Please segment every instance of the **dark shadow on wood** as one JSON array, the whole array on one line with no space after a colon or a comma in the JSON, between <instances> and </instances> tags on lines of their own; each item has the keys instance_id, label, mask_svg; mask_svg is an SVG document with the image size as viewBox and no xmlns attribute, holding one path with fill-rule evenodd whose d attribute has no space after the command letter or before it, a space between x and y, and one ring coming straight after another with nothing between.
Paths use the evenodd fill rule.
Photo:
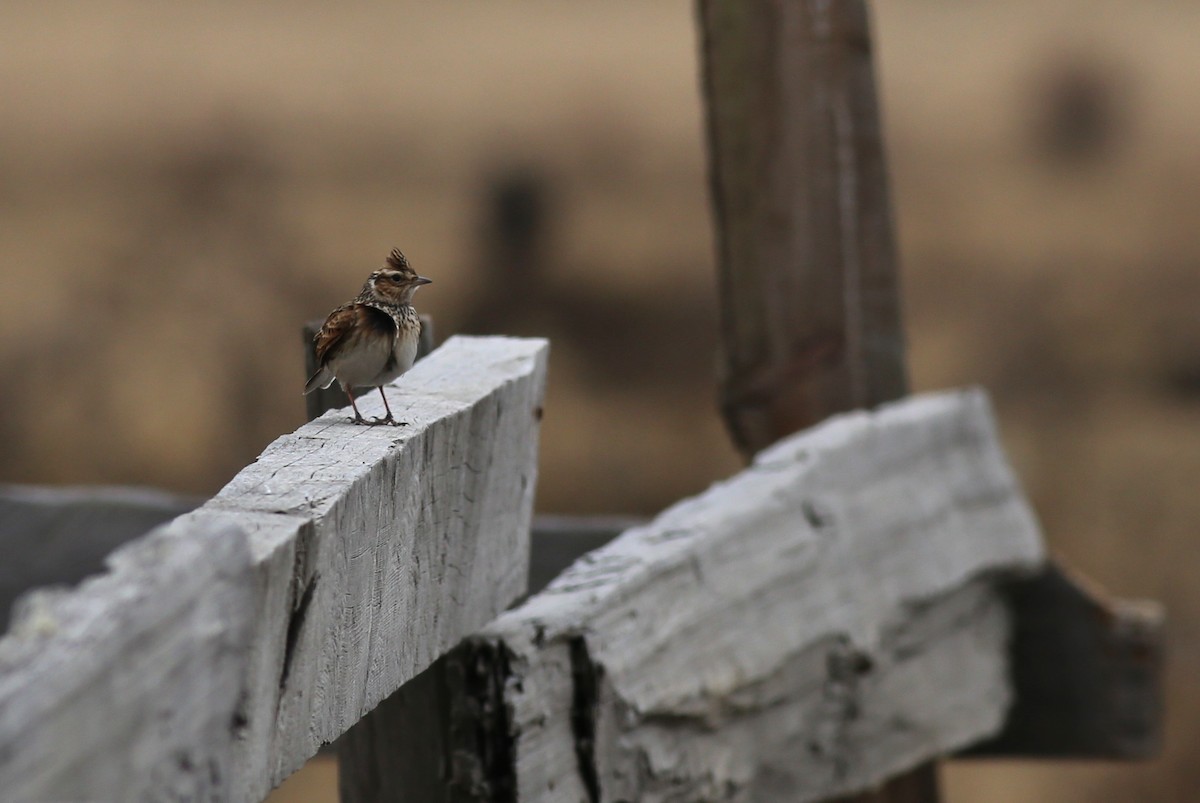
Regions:
<instances>
[{"instance_id":1,"label":"dark shadow on wood","mask_svg":"<svg viewBox=\"0 0 1200 803\"><path fill-rule=\"evenodd\" d=\"M1000 735L964 753L969 757L1032 757L1142 759L1155 756L1161 748L1163 723L1162 677L1165 640L1163 611L1156 603L1112 600L1060 566L1052 563L1044 572L1006 588L1014 618L1011 673L1017 700Z\"/></svg>"},{"instance_id":2,"label":"dark shadow on wood","mask_svg":"<svg viewBox=\"0 0 1200 803\"><path fill-rule=\"evenodd\" d=\"M448 753L446 673L447 658L443 656L366 715L335 743L339 762L338 786L340 801L404 801L438 803L451 800L446 785L448 774L445 764Z\"/></svg>"}]
</instances>

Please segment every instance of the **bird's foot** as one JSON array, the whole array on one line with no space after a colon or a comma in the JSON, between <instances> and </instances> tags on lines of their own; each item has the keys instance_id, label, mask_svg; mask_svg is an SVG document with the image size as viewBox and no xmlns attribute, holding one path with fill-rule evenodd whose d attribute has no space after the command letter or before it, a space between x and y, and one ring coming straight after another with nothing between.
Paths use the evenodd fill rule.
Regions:
<instances>
[{"instance_id":1,"label":"bird's foot","mask_svg":"<svg viewBox=\"0 0 1200 803\"><path fill-rule=\"evenodd\" d=\"M365 419L360 415L356 415L347 419L349 423L357 425L370 425L373 423Z\"/></svg>"},{"instance_id":2,"label":"bird's foot","mask_svg":"<svg viewBox=\"0 0 1200 803\"><path fill-rule=\"evenodd\" d=\"M383 417L377 417L371 420L371 425L381 425L379 424L394 426L407 426L407 422L399 421L390 415Z\"/></svg>"}]
</instances>

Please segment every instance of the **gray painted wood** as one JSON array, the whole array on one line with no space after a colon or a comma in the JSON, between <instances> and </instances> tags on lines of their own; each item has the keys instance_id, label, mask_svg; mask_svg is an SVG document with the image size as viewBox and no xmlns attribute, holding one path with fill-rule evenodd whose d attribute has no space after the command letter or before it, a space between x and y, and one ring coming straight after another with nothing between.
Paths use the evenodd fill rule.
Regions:
<instances>
[{"instance_id":1,"label":"gray painted wood","mask_svg":"<svg viewBox=\"0 0 1200 803\"><path fill-rule=\"evenodd\" d=\"M196 507L202 500L141 488L99 487L49 487L0 485L0 552L5 557L0 563L0 622L7 622L12 604L21 593L39 586L77 583L88 576L102 571L105 557L120 545L148 532L156 526Z\"/></svg>"},{"instance_id":2,"label":"gray painted wood","mask_svg":"<svg viewBox=\"0 0 1200 803\"><path fill-rule=\"evenodd\" d=\"M248 645L236 708L223 708L224 740L235 739L232 760L210 784L213 800L260 800L268 790L467 634L478 629L524 592L528 568L530 516L536 477L537 437L545 379L546 341L505 338L453 338L387 389L392 408L409 427L360 427L349 424L343 411L334 411L275 441L208 503L166 525L148 537L166 543L191 543L198 534L245 532L251 577L239 586L251 590ZM180 635L172 618L156 629L160 605L126 593L128 586L116 581L107 587L115 619L146 616L143 649L199 673L211 670L209 652L191 653L193 640ZM103 647L95 672L96 700L87 706L63 699L64 709L85 712L72 721L80 732L105 731L107 719L143 716L144 710L129 698L105 699L105 683L127 671L121 652L83 627L79 635ZM9 706L0 708L0 720L12 724L0 746L0 789L4 787L18 734L38 721ZM0 665L0 680L18 701L40 683L55 700L59 684L53 670L13 677ZM195 799L173 794L176 775L128 779L129 788L152 791L113 799ZM141 689L146 699L158 699L165 680L150 672ZM124 756L125 740L95 740L110 756ZM382 404L376 393L363 400L363 414L382 414ZM178 583L179 602L200 602L189 583ZM34 755L53 763L51 742L41 741Z\"/></svg>"},{"instance_id":3,"label":"gray painted wood","mask_svg":"<svg viewBox=\"0 0 1200 803\"><path fill-rule=\"evenodd\" d=\"M244 534L235 528L195 528L167 533L161 530L124 546L107 559L109 570L74 589L37 591L19 600L10 630L0 642L0 798L16 801L62 801L221 800L234 768L238 710L256 609L250 554Z\"/></svg>"},{"instance_id":4,"label":"gray painted wood","mask_svg":"<svg viewBox=\"0 0 1200 803\"><path fill-rule=\"evenodd\" d=\"M451 754L443 765L459 799L540 801L655 800L814 800L867 788L901 771L997 732L1013 696L1006 677L1009 619L997 581L1036 570L1044 559L1037 525L999 448L987 400L979 391L915 398L872 413L842 416L763 451L749 469L584 557L543 591L504 615L451 654Z\"/></svg>"}]
</instances>

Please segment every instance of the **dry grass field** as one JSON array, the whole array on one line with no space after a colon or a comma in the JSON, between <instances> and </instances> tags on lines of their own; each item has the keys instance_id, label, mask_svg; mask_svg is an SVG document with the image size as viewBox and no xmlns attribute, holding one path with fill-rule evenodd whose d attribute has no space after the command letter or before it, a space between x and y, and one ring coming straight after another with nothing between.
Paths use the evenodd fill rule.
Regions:
<instances>
[{"instance_id":1,"label":"dry grass field","mask_svg":"<svg viewBox=\"0 0 1200 803\"><path fill-rule=\"evenodd\" d=\"M303 421L300 323L347 299L393 244L437 282L417 299L443 335L462 330L547 335L554 339L539 496L542 511L648 513L738 468L713 409L715 302L692 13L689 3L641 0L326 4L302 2L160 4L119 0L77 4L9 0L0 7L0 365L6 378L0 413L0 482L133 483L211 494L274 437ZM1200 6L1180 0L1009 0L983 4L924 0L877 0L875 28L903 263L911 365L917 390L980 382L994 393L1010 453L1041 515L1053 550L1119 594L1160 598L1170 612L1169 723L1164 757L1146 764L952 763L945 774L949 800L965 803L1200 800L1200 549L1200 46ZM288 783L278 801L333 801L332 768L320 765Z\"/></svg>"}]
</instances>

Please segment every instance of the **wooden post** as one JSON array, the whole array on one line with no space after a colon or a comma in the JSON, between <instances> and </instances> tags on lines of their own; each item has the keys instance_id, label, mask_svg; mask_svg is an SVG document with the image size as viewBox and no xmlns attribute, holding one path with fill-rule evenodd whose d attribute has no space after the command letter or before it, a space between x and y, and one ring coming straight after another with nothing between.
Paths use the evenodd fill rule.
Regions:
<instances>
[{"instance_id":1,"label":"wooden post","mask_svg":"<svg viewBox=\"0 0 1200 803\"><path fill-rule=\"evenodd\" d=\"M782 436L845 409L871 406L906 393L897 273L881 130L873 76L865 0L793 3L782 0L699 0L724 346L721 407L735 441L747 457ZM1159 605L1111 601L1053 563L1041 573L1010 588L1010 610L1018 624L1010 657L1017 696L1003 735L974 749L975 755L1041 755L1140 758L1153 754L1161 743L1163 616ZM895 803L938 799L932 763L856 800Z\"/></svg>"},{"instance_id":2,"label":"wooden post","mask_svg":"<svg viewBox=\"0 0 1200 803\"><path fill-rule=\"evenodd\" d=\"M843 410L876 405L907 393L895 252L881 133L872 70L866 7L861 0L801 3L778 0L700 0L711 183L715 218L724 351L721 399L723 412L739 448L748 456L781 437Z\"/></svg>"},{"instance_id":3,"label":"wooden post","mask_svg":"<svg viewBox=\"0 0 1200 803\"><path fill-rule=\"evenodd\" d=\"M780 438L837 413L898 398L907 392L896 255L880 120L873 73L867 9L863 0L800 3L783 0L699 0L711 183L715 219L724 353L720 392L721 409L738 448L748 457ZM873 803L925 803L939 800L935 763L930 763L894 780L880 791L847 799Z\"/></svg>"}]
</instances>

